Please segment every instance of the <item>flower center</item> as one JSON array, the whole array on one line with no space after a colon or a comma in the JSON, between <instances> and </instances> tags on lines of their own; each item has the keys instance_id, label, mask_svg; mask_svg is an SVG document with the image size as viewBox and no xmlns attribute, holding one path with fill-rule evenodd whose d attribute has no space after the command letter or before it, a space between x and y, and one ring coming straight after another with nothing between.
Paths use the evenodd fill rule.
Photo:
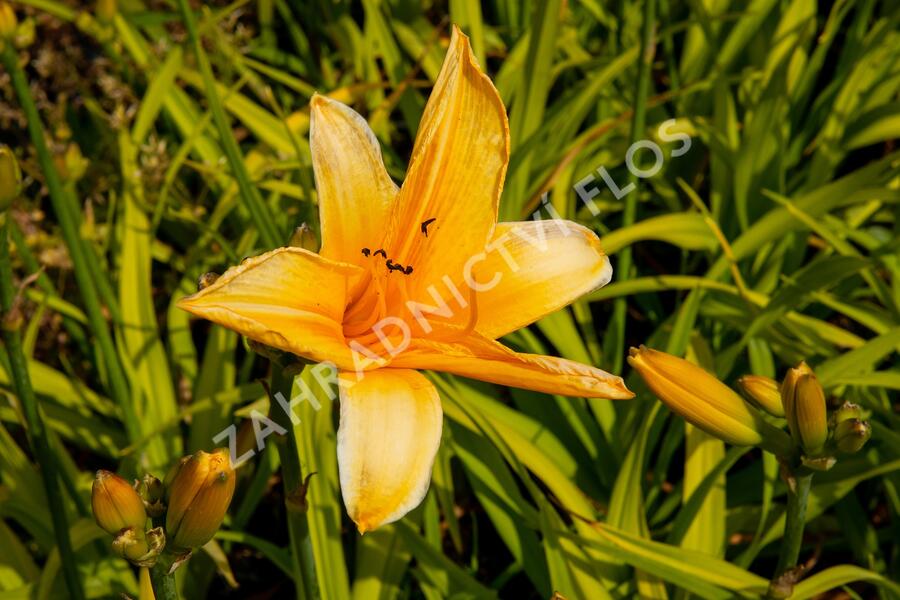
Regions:
<instances>
[{"instance_id":1,"label":"flower center","mask_svg":"<svg viewBox=\"0 0 900 600\"><path fill-rule=\"evenodd\" d=\"M345 311L343 322L344 338L351 339L371 335L373 326L387 315L388 300L397 296L406 296L406 280L414 271L414 266L400 264L393 260L383 248L373 250L367 246L359 250L364 257L365 273L356 284L350 294L351 299Z\"/></svg>"},{"instance_id":2,"label":"flower center","mask_svg":"<svg viewBox=\"0 0 900 600\"><path fill-rule=\"evenodd\" d=\"M398 262L397 256L409 256L408 248L418 235L428 239L429 227L438 219L430 218L421 222L417 232L405 240L402 248L391 251L384 248L366 247L360 248L364 273L353 285L343 319L343 334L348 343L357 342L381 356L380 348L389 350L394 336L420 336L447 341L455 341L473 331L477 321L477 310L474 289L470 287L468 297L455 286L452 280L445 276L433 285L427 286L428 293L424 299L417 297L427 282L413 281L414 265ZM450 286L446 294L439 293L438 285ZM447 302L447 297L457 304L453 307ZM419 245L419 252L425 249Z\"/></svg>"}]
</instances>

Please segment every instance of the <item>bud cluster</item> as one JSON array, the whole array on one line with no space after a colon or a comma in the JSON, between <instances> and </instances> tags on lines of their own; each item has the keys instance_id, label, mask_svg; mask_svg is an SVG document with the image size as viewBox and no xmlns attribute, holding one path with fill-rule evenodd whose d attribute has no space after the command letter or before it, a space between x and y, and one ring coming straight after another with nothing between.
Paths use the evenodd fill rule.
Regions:
<instances>
[{"instance_id":1,"label":"bud cluster","mask_svg":"<svg viewBox=\"0 0 900 600\"><path fill-rule=\"evenodd\" d=\"M96 523L113 537L112 548L116 554L139 566L153 566L162 552L166 551L178 557L186 558L194 548L204 545L211 539L219 528L230 504L235 489L235 476L227 449L220 449L211 453L201 452L182 458L170 472L164 483L148 473L133 485L109 471L97 471L92 490L92 508Z\"/></svg>"},{"instance_id":2,"label":"bud cluster","mask_svg":"<svg viewBox=\"0 0 900 600\"><path fill-rule=\"evenodd\" d=\"M834 465L836 454L850 454L859 451L871 436L871 426L863 419L859 406L848 402L829 412L824 390L814 372L804 361L788 370L781 384L771 379L758 376L745 376L738 381L750 401L776 416L782 416L786 419L792 438L802 454L802 461L806 466L816 469L826 469Z\"/></svg>"},{"instance_id":3,"label":"bud cluster","mask_svg":"<svg viewBox=\"0 0 900 600\"><path fill-rule=\"evenodd\" d=\"M747 375L737 380L748 402L707 371L681 358L641 346L630 350L628 362L643 378L652 392L672 410L697 427L733 445L758 446L783 458L799 455L803 464L812 469L825 470L833 465L837 454L848 454L859 451L871 436L871 427L862 417L859 407L850 403L845 403L829 414L824 391L812 370L803 362L788 371L782 383L763 376ZM790 436L764 418L762 412L786 420Z\"/></svg>"}]
</instances>

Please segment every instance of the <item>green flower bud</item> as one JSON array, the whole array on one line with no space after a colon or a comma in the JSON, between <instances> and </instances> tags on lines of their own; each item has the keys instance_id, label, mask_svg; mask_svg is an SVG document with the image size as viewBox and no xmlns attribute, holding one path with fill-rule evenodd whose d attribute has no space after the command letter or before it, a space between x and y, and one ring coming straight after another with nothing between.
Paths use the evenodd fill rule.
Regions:
<instances>
[{"instance_id":1,"label":"green flower bud","mask_svg":"<svg viewBox=\"0 0 900 600\"><path fill-rule=\"evenodd\" d=\"M83 157L78 145L74 143L70 143L63 154L59 154L54 157L54 162L61 177L68 182L77 182L84 176L89 166L89 161Z\"/></svg>"},{"instance_id":2,"label":"green flower bud","mask_svg":"<svg viewBox=\"0 0 900 600\"><path fill-rule=\"evenodd\" d=\"M807 456L815 457L823 453L828 435L828 420L824 392L813 372L804 362L797 367L789 370L782 385L782 394L786 418L793 437L800 445Z\"/></svg>"},{"instance_id":3,"label":"green flower bud","mask_svg":"<svg viewBox=\"0 0 900 600\"><path fill-rule=\"evenodd\" d=\"M95 520L100 527L112 535L116 535L123 530L131 529L143 535L144 528L147 520L147 516L143 502L138 494L127 481L108 471L100 470L96 475L92 489L92 507Z\"/></svg>"},{"instance_id":4,"label":"green flower bud","mask_svg":"<svg viewBox=\"0 0 900 600\"><path fill-rule=\"evenodd\" d=\"M862 411L858 404L846 402L835 410L832 416L833 421L835 425L850 419L862 419Z\"/></svg>"},{"instance_id":5,"label":"green flower bud","mask_svg":"<svg viewBox=\"0 0 900 600\"><path fill-rule=\"evenodd\" d=\"M142 530L126 529L119 533L112 543L113 551L118 555L128 560L137 566L150 567L156 563L157 558L165 547L166 540L162 528L155 528L146 532Z\"/></svg>"},{"instance_id":6,"label":"green flower bud","mask_svg":"<svg viewBox=\"0 0 900 600\"><path fill-rule=\"evenodd\" d=\"M781 417L785 415L781 397L780 386L775 380L767 377L755 375L746 375L738 379L738 383L748 400L756 406L774 416Z\"/></svg>"},{"instance_id":7,"label":"green flower bud","mask_svg":"<svg viewBox=\"0 0 900 600\"><path fill-rule=\"evenodd\" d=\"M150 474L146 474L141 480L137 487L137 491L143 502L147 513L150 517L154 518L162 516L165 511L165 505L163 501L164 489L162 482L157 478Z\"/></svg>"},{"instance_id":8,"label":"green flower bud","mask_svg":"<svg viewBox=\"0 0 900 600\"><path fill-rule=\"evenodd\" d=\"M838 423L834 430L834 440L837 447L842 453L849 454L858 452L865 444L871 436L871 427L868 422L853 418L849 418Z\"/></svg>"},{"instance_id":9,"label":"green flower bud","mask_svg":"<svg viewBox=\"0 0 900 600\"><path fill-rule=\"evenodd\" d=\"M121 531L112 542L112 548L117 555L128 560L139 560L150 552L150 547L143 530L137 530L129 528Z\"/></svg>"},{"instance_id":10,"label":"green flower bud","mask_svg":"<svg viewBox=\"0 0 900 600\"><path fill-rule=\"evenodd\" d=\"M21 173L16 159L11 149L5 146L0 146L0 211L7 209L12 201L18 196L21 180Z\"/></svg>"},{"instance_id":11,"label":"green flower bud","mask_svg":"<svg viewBox=\"0 0 900 600\"><path fill-rule=\"evenodd\" d=\"M166 518L166 529L170 545L175 551L186 550L203 545L211 539L219 528L231 501L235 486L235 476L228 451L224 449L219 449L211 453L199 452L181 461L166 487L168 506Z\"/></svg>"}]
</instances>

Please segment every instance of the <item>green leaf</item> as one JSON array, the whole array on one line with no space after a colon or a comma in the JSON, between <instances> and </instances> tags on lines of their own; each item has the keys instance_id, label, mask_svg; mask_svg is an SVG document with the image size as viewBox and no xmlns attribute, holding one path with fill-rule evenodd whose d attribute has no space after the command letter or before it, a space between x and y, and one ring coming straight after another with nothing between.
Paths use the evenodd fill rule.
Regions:
<instances>
[{"instance_id":1,"label":"green leaf","mask_svg":"<svg viewBox=\"0 0 900 600\"><path fill-rule=\"evenodd\" d=\"M810 576L794 586L792 600L804 600L835 589L846 584L858 581L870 582L895 595L900 595L900 585L877 573L852 565L842 565L832 567Z\"/></svg>"}]
</instances>

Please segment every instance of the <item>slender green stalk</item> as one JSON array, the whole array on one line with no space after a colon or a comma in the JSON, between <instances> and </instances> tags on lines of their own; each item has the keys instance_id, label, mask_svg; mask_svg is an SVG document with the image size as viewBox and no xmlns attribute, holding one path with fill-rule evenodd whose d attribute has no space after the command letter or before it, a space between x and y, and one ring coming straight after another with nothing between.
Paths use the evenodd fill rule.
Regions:
<instances>
[{"instance_id":1,"label":"slender green stalk","mask_svg":"<svg viewBox=\"0 0 900 600\"><path fill-rule=\"evenodd\" d=\"M785 526L776 573L776 578L796 567L801 547L805 525L808 500L812 478L812 473L793 474L795 481L794 489L788 488Z\"/></svg>"},{"instance_id":2,"label":"slender green stalk","mask_svg":"<svg viewBox=\"0 0 900 600\"><path fill-rule=\"evenodd\" d=\"M71 598L78 600L84 598L83 591L69 534L69 527L58 477L59 471L56 459L51 449L48 433L39 410L27 367L27 362L22 349L22 343L17 316L8 240L9 218L5 212L0 215L0 292L0 304L2 308L2 335L7 351L12 381L24 413L33 449L40 471L49 507L66 585Z\"/></svg>"},{"instance_id":3,"label":"slender green stalk","mask_svg":"<svg viewBox=\"0 0 900 600\"><path fill-rule=\"evenodd\" d=\"M641 39L641 54L639 64L630 140L631 144L641 139L645 132L647 99L650 79L650 71L655 51L654 31L656 23L656 0L646 0ZM610 322L612 349L612 354L605 359L611 362L611 370L615 373L621 372L625 353L624 345L627 302L625 298L615 300L613 317ZM628 227L635 222L638 195L638 190L636 186L625 198L622 228ZM630 247L625 247L618 255L617 281L622 282L630 278L632 267L632 253ZM628 182L637 185L638 178L634 173L630 173Z\"/></svg>"},{"instance_id":4,"label":"slender green stalk","mask_svg":"<svg viewBox=\"0 0 900 600\"><path fill-rule=\"evenodd\" d=\"M216 90L215 81L210 63L201 43L194 16L187 0L178 0L183 18L204 82L211 113L219 133L220 141L249 212L264 244L269 248L281 246L282 238L278 233L273 217L256 188L251 181L240 149L233 135L221 100Z\"/></svg>"},{"instance_id":5,"label":"slender green stalk","mask_svg":"<svg viewBox=\"0 0 900 600\"><path fill-rule=\"evenodd\" d=\"M277 405L273 405L270 411L272 419L288 432L285 440L278 444L281 463L286 509L294 568L296 594L297 600L312 600L318 597L315 575L315 565L313 557L306 511L306 486L309 476L304 480L300 464L295 429L290 416ZM290 399L292 394L293 376L287 374L281 366L272 362L271 391L272 395L280 393L285 399Z\"/></svg>"},{"instance_id":6,"label":"slender green stalk","mask_svg":"<svg viewBox=\"0 0 900 600\"><path fill-rule=\"evenodd\" d=\"M70 211L67 207L67 197L45 140L44 130L24 73L20 65L15 51L10 44L5 44L1 52L3 65L11 77L12 83L26 118L30 136L36 152L56 215L73 264L75 279L85 305L86 313L104 361L112 395L121 408L127 433L132 441L140 439L140 423L133 406L124 371L103 313L84 247L81 241L77 225L70 216Z\"/></svg>"},{"instance_id":7,"label":"slender green stalk","mask_svg":"<svg viewBox=\"0 0 900 600\"><path fill-rule=\"evenodd\" d=\"M159 557L156 564L150 570L150 577L152 586L156 600L178 600L178 597L174 572L170 573L175 557L168 552L163 552Z\"/></svg>"}]
</instances>

